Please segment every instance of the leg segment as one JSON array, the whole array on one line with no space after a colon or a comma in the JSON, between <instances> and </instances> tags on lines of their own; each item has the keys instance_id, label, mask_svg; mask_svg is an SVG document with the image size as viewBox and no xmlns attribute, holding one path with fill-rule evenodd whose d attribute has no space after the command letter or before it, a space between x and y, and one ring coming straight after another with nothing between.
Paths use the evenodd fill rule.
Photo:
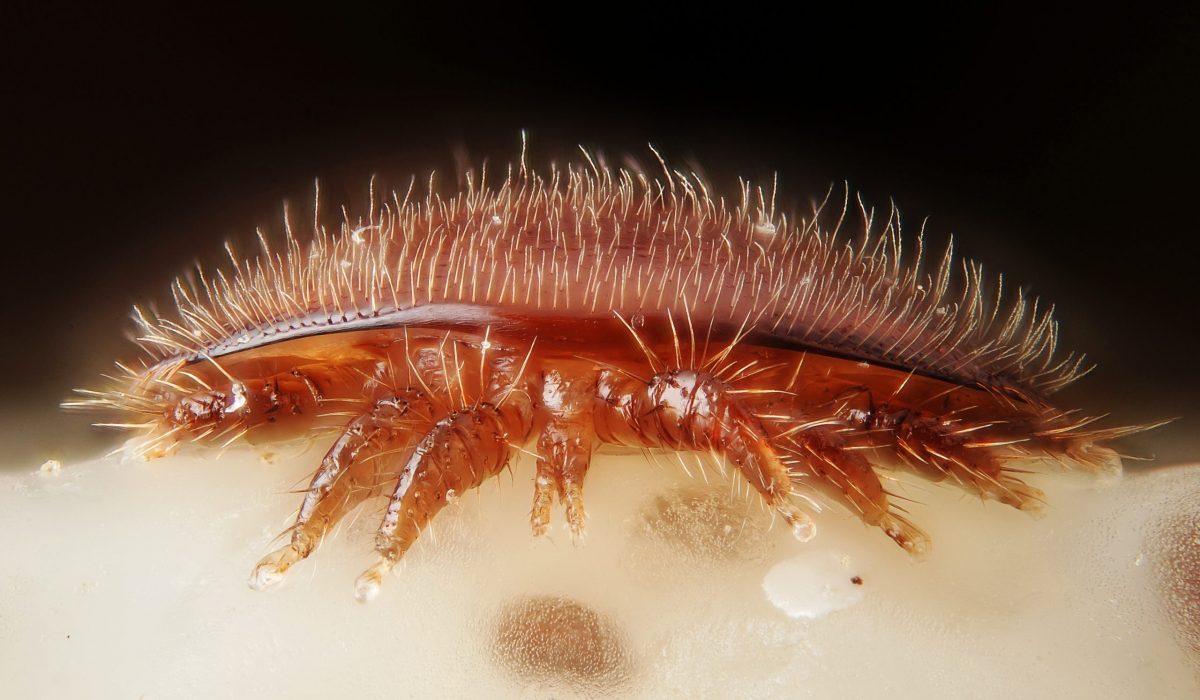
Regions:
<instances>
[{"instance_id":1,"label":"leg segment","mask_svg":"<svg viewBox=\"0 0 1200 700\"><path fill-rule=\"evenodd\" d=\"M550 415L538 439L538 458L533 507L531 511L531 523L535 536L544 535L549 530L550 510L555 491L565 508L568 526L577 542L584 536L586 516L583 499L583 482L589 466L594 440L592 425L592 406L595 390L595 379L591 376L568 378L556 371L547 371L543 378L542 408Z\"/></svg>"},{"instance_id":2,"label":"leg segment","mask_svg":"<svg viewBox=\"0 0 1200 700\"><path fill-rule=\"evenodd\" d=\"M376 535L376 550L379 555L378 562L361 575L356 585L356 595L362 601L370 600L377 595L383 576L396 565L430 521L445 505L452 495L478 486L486 479L499 473L506 465L510 454L509 439L510 425L500 410L488 403L476 408L455 412L438 422L417 445L404 467L391 497L383 522Z\"/></svg>"},{"instance_id":3,"label":"leg segment","mask_svg":"<svg viewBox=\"0 0 1200 700\"><path fill-rule=\"evenodd\" d=\"M846 450L844 439L826 427L818 427L784 438L782 451L793 456L798 468L808 471L814 477L831 486L835 496L850 506L866 524L878 527L916 559L925 556L930 548L929 539L922 531L893 509L878 476L866 459L857 452Z\"/></svg>"},{"instance_id":4,"label":"leg segment","mask_svg":"<svg viewBox=\"0 0 1200 700\"><path fill-rule=\"evenodd\" d=\"M726 384L711 374L697 370L669 370L653 377L648 383L610 371L601 373L594 412L596 433L601 441L618 444L693 451L717 451L732 461L767 503L779 511L800 540L808 540L815 535L815 523L791 502L792 486L791 476L770 442L759 420L739 401Z\"/></svg>"},{"instance_id":5,"label":"leg segment","mask_svg":"<svg viewBox=\"0 0 1200 700\"><path fill-rule=\"evenodd\" d=\"M393 569L431 520L445 505L452 495L475 487L504 469L511 454L511 444L524 442L530 431L532 410L526 393L510 392L495 403L484 403L452 413L438 422L416 446L402 469L382 523L376 535L377 562L363 573L356 582L356 597L361 601L369 601L377 595L384 575Z\"/></svg>"},{"instance_id":6,"label":"leg segment","mask_svg":"<svg viewBox=\"0 0 1200 700\"><path fill-rule=\"evenodd\" d=\"M250 578L251 588L263 589L280 582L290 567L311 554L329 530L345 515L366 499L378 494L397 460L402 459L432 420L433 406L420 391L411 390L405 394L378 400L370 412L351 421L326 454L312 480L293 528L290 543L264 557L257 565Z\"/></svg>"},{"instance_id":7,"label":"leg segment","mask_svg":"<svg viewBox=\"0 0 1200 700\"><path fill-rule=\"evenodd\" d=\"M901 417L888 422L896 454L901 461L928 478L940 480L948 476L963 488L1030 513L1039 513L1044 505L1044 495L1042 491L1023 482L1003 466L1003 459L996 449L1014 441L988 423L974 424L941 420L918 412L904 412Z\"/></svg>"},{"instance_id":8,"label":"leg segment","mask_svg":"<svg viewBox=\"0 0 1200 700\"><path fill-rule=\"evenodd\" d=\"M196 441L227 442L243 437L252 442L264 442L289 439L301 435L316 424L321 403L338 384L337 374L344 369L336 366L312 365L260 378L229 380L205 386L174 400L162 414L163 435L173 437L173 443L188 439ZM156 445L163 452L169 451L170 445ZM198 375L188 374L198 383ZM161 439L148 442L158 443Z\"/></svg>"}]
</instances>

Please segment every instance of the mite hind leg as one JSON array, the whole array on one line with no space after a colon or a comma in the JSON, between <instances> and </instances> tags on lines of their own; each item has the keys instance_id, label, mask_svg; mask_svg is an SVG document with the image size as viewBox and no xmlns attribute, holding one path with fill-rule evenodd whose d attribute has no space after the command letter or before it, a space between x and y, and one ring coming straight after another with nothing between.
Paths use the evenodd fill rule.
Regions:
<instances>
[{"instance_id":1,"label":"mite hind leg","mask_svg":"<svg viewBox=\"0 0 1200 700\"><path fill-rule=\"evenodd\" d=\"M356 597L363 602L371 600L378 594L384 576L395 567L436 515L453 496L480 485L488 478L497 475L506 467L512 451L511 444L524 442L530 430L532 413L527 395L522 392L509 392L497 403L482 403L473 407L453 412L436 423L417 444L401 470L376 538L377 562L360 575L356 583Z\"/></svg>"},{"instance_id":2,"label":"mite hind leg","mask_svg":"<svg viewBox=\"0 0 1200 700\"><path fill-rule=\"evenodd\" d=\"M845 440L833 431L822 427L799 432L784 438L782 450L799 472L824 484L834 497L847 505L868 525L878 527L914 558L923 558L931 548L928 536L907 519L890 503L888 494L870 463L859 452L846 449Z\"/></svg>"},{"instance_id":3,"label":"mite hind leg","mask_svg":"<svg viewBox=\"0 0 1200 700\"><path fill-rule=\"evenodd\" d=\"M597 436L604 442L643 447L719 453L732 462L768 505L780 513L798 539L805 541L815 536L815 525L809 515L796 507L792 500L793 490L792 478L757 417L740 401L727 384L712 374L701 370L670 370L655 375L648 382L613 372L603 372L599 382L594 416Z\"/></svg>"},{"instance_id":4,"label":"mite hind leg","mask_svg":"<svg viewBox=\"0 0 1200 700\"><path fill-rule=\"evenodd\" d=\"M1041 490L1027 484L1018 477L1018 471L1004 466L1005 458L998 450L1007 445L1020 442L1020 438L1012 438L998 426L987 422L974 424L959 422L940 421L932 416L911 415L893 427L896 456L904 463L919 473L934 480L950 479L963 489L1032 514L1039 514L1044 509L1045 495Z\"/></svg>"},{"instance_id":5,"label":"mite hind leg","mask_svg":"<svg viewBox=\"0 0 1200 700\"><path fill-rule=\"evenodd\" d=\"M331 528L344 516L365 500L379 494L393 472L394 465L419 438L425 428L433 422L431 405L420 391L410 391L402 395L378 400L369 412L352 420L327 452L311 482L293 526L289 543L265 556L256 566L249 581L251 587L259 590L278 584L291 567L311 554Z\"/></svg>"}]
</instances>

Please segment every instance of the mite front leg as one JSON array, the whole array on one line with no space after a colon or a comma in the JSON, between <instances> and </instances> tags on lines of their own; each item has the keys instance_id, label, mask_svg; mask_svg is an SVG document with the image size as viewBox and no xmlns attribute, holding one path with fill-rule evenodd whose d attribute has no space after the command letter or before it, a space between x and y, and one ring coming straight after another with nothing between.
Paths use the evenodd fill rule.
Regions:
<instances>
[{"instance_id":1,"label":"mite front leg","mask_svg":"<svg viewBox=\"0 0 1200 700\"><path fill-rule=\"evenodd\" d=\"M378 400L370 412L351 421L326 454L312 480L292 530L290 543L265 556L255 567L249 582L251 587L261 590L279 583L289 568L312 553L330 529L345 515L365 500L380 493L383 485L394 472L392 468L416 442L433 419L433 406L420 391L411 390L405 394Z\"/></svg>"},{"instance_id":2,"label":"mite front leg","mask_svg":"<svg viewBox=\"0 0 1200 700\"><path fill-rule=\"evenodd\" d=\"M815 536L815 526L810 517L791 502L792 480L789 472L770 443L760 422L737 398L726 384L711 374L696 370L670 370L652 377L648 383L610 371L601 373L595 410L595 432L602 441L617 444L694 451L717 451L732 461L767 503L779 512L800 540L805 541Z\"/></svg>"},{"instance_id":3,"label":"mite front leg","mask_svg":"<svg viewBox=\"0 0 1200 700\"><path fill-rule=\"evenodd\" d=\"M169 398L159 420L159 429L142 443L139 455L153 458L168 453L180 442L185 441L225 444L244 437L251 442L282 440L299 436L316 424L321 403L338 384L338 374L344 369L336 366L312 365L265 377L242 379L225 378L204 384L197 374L187 373L198 386L196 390ZM182 377L172 377L178 383ZM178 390L180 385L172 383Z\"/></svg>"},{"instance_id":4,"label":"mite front leg","mask_svg":"<svg viewBox=\"0 0 1200 700\"><path fill-rule=\"evenodd\" d=\"M417 445L402 470L376 537L377 562L363 573L356 582L356 597L363 602L373 599L378 593L384 575L394 568L432 519L454 494L477 487L487 478L497 475L507 464L511 454L511 441L524 442L530 432L531 412L528 396L522 392L510 392L496 403L482 403L474 407L454 412L439 421Z\"/></svg>"},{"instance_id":5,"label":"mite front leg","mask_svg":"<svg viewBox=\"0 0 1200 700\"><path fill-rule=\"evenodd\" d=\"M596 385L594 375L567 377L557 371L547 371L543 378L542 407L549 415L537 444L538 457L533 507L531 511L531 523L535 536L545 535L549 528L550 508L555 490L565 509L568 526L576 543L584 537L586 516L583 497L583 484L588 468L595 438L592 426L592 406Z\"/></svg>"}]
</instances>

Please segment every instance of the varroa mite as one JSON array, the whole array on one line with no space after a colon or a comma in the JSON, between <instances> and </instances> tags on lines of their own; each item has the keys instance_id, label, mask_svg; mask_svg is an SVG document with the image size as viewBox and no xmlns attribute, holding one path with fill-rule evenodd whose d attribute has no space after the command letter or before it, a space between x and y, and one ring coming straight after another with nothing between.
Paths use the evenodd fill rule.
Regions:
<instances>
[{"instance_id":1,"label":"varroa mite","mask_svg":"<svg viewBox=\"0 0 1200 700\"><path fill-rule=\"evenodd\" d=\"M150 459L182 445L284 440L336 424L341 431L315 471L286 545L262 558L249 579L256 589L271 586L313 552L333 525L370 496L390 496L376 539L377 561L357 579L357 596L366 601L447 501L503 471L518 448L538 454L530 518L534 535L546 534L556 498L574 536L585 532L585 481L593 452L606 445L705 453L744 479L803 541L815 536L809 493L841 503L916 557L927 553L929 541L880 482L884 470L906 470L1027 511L1040 509L1044 494L1023 482L1017 464L1053 463L1095 472L1120 470L1120 457L1104 443L1144 427L1097 428L1093 418L1051 404L1050 396L1088 370L1081 356L1057 352L1058 328L1051 309L984 277L981 266L946 253L932 265L923 260L918 236L907 253L897 211L880 214L848 196L829 197L798 219L775 212L775 191L745 184L727 201L696 175L667 169L611 169L585 154L579 166L534 173L523 155L501 174L469 173L463 191L444 196L433 183L380 199L372 189L368 211L328 231L315 211L312 235L296 236L285 210L284 231L273 240L260 232L260 251L218 270L195 269L172 284L173 309L161 312L134 307L140 358L123 363L113 384L68 405L124 414L103 424L140 431L126 450Z\"/></svg>"}]
</instances>

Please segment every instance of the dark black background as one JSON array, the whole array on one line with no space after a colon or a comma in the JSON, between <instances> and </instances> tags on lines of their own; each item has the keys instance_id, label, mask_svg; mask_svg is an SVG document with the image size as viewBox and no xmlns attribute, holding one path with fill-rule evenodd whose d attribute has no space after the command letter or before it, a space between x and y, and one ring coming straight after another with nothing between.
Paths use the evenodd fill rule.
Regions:
<instances>
[{"instance_id":1,"label":"dark black background","mask_svg":"<svg viewBox=\"0 0 1200 700\"><path fill-rule=\"evenodd\" d=\"M831 182L848 181L877 204L894 199L914 226L927 216L929 237L940 245L953 232L958 248L1059 306L1064 345L1085 349L1101 367L1064 398L1131 422L1176 415L1185 419L1128 447L1169 463L1198 457L1200 359L1196 353L1197 185L1200 67L1196 13L1179 7L1073 11L1023 10L814 11L801 7L782 14L736 2L724 7L677 6L667 13L589 3L536 10L507 5L486 11L452 5L436 18L402 6L389 12L243 15L218 11L181 15L24 7L5 9L2 152L4 342L1 437L7 457L20 467L61 452L71 457L99 444L83 422L60 417L55 403L122 353L128 306L159 294L195 258L217 260L222 239L247 240L257 225L277 231L284 198L307 210L313 178L321 177L327 207L363 202L372 172L398 186L435 166L452 171L455 151L501 163L516 155L521 128L529 131L533 161L573 158L575 145L643 156L652 142L674 162L701 164L717 185L729 190L737 175L780 178L787 205L802 209Z\"/></svg>"}]
</instances>

